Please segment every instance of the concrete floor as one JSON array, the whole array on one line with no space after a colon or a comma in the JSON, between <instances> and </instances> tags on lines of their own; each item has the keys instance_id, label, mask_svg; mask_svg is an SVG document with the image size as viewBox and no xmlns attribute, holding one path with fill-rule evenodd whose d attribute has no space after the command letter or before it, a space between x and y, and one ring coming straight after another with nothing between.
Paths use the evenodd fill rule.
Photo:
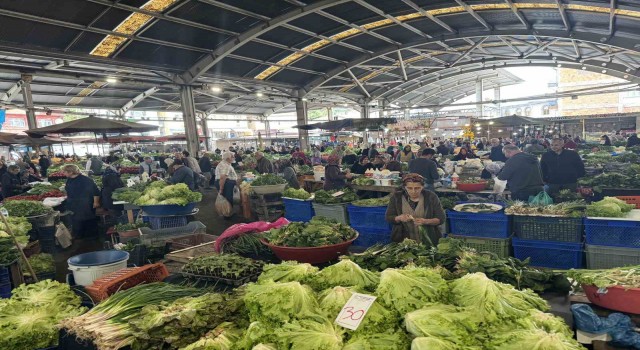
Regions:
<instances>
[{"instance_id":1,"label":"concrete floor","mask_svg":"<svg viewBox=\"0 0 640 350\"><path fill-rule=\"evenodd\" d=\"M216 212L214 204L218 194L217 190L215 189L207 189L201 190L203 197L202 201L198 205L199 212L195 216L195 220L202 222L207 228L207 233L218 236L224 232L229 227L237 223L248 222L242 217L239 205L234 205L234 211L236 214L230 220L226 220Z\"/></svg>"}]
</instances>

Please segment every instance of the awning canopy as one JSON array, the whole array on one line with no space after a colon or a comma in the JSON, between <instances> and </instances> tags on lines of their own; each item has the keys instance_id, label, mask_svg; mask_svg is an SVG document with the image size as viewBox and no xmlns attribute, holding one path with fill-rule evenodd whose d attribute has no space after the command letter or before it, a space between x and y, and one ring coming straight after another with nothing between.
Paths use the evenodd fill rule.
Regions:
<instances>
[{"instance_id":1,"label":"awning canopy","mask_svg":"<svg viewBox=\"0 0 640 350\"><path fill-rule=\"evenodd\" d=\"M173 134L175 135L171 135L159 137L155 138L156 141L161 142L180 141L186 141L186 135L184 134ZM203 141L207 138L203 136L199 136L199 141Z\"/></svg>"},{"instance_id":2,"label":"awning canopy","mask_svg":"<svg viewBox=\"0 0 640 350\"><path fill-rule=\"evenodd\" d=\"M489 121L494 122L493 126L498 127L496 126L507 127L517 127L527 125L540 125L551 124L551 123L543 119L528 118L515 115L507 116L499 118L490 119Z\"/></svg>"},{"instance_id":3,"label":"awning canopy","mask_svg":"<svg viewBox=\"0 0 640 350\"><path fill-rule=\"evenodd\" d=\"M296 128L307 130L320 129L334 131L346 130L353 131L363 131L367 129L375 130L388 124L393 124L397 123L397 118L376 118L374 119L347 119L311 124L293 126Z\"/></svg>"},{"instance_id":4,"label":"awning canopy","mask_svg":"<svg viewBox=\"0 0 640 350\"><path fill-rule=\"evenodd\" d=\"M51 145L57 143L63 143L64 140L56 138L51 137L39 138L35 138L25 135L6 133L0 132L0 145L14 145L18 144L21 145L42 146L46 146Z\"/></svg>"},{"instance_id":5,"label":"awning canopy","mask_svg":"<svg viewBox=\"0 0 640 350\"><path fill-rule=\"evenodd\" d=\"M116 133L143 132L157 130L158 126L152 125L129 122L129 121L100 118L93 116L88 117L50 126L29 130L25 132L33 137L42 137L51 134L67 134L83 132L106 133Z\"/></svg>"}]
</instances>

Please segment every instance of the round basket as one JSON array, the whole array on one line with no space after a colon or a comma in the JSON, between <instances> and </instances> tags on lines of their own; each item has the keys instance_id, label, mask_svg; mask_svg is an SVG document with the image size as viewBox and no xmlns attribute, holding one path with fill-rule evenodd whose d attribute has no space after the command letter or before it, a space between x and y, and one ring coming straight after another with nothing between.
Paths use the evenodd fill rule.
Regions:
<instances>
[{"instance_id":1,"label":"round basket","mask_svg":"<svg viewBox=\"0 0 640 350\"><path fill-rule=\"evenodd\" d=\"M482 182L470 184L458 183L456 185L457 189L466 192L476 192L481 191L486 189L487 181Z\"/></svg>"},{"instance_id":2,"label":"round basket","mask_svg":"<svg viewBox=\"0 0 640 350\"><path fill-rule=\"evenodd\" d=\"M150 216L176 215L190 215L194 210L197 204L198 203L194 202L188 204L184 206L172 204L170 205L156 205L140 206L144 213Z\"/></svg>"},{"instance_id":3,"label":"round basket","mask_svg":"<svg viewBox=\"0 0 640 350\"><path fill-rule=\"evenodd\" d=\"M319 247L286 247L273 245L264 240L260 240L264 245L268 246L279 259L283 261L289 261L294 260L302 263L317 264L324 263L338 259L338 257L347 253L349 248L354 241L359 237L357 233L355 237L348 241L332 245Z\"/></svg>"},{"instance_id":4,"label":"round basket","mask_svg":"<svg viewBox=\"0 0 640 350\"><path fill-rule=\"evenodd\" d=\"M285 190L286 184L281 184L279 185L275 185L255 186L251 186L252 190L257 194L262 194L260 195L268 194L281 193Z\"/></svg>"}]
</instances>

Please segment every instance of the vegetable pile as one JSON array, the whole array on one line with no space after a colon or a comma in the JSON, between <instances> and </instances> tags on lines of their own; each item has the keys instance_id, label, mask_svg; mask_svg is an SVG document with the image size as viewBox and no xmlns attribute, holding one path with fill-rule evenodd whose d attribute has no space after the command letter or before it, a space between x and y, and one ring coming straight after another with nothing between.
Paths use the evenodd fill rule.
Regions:
<instances>
[{"instance_id":1,"label":"vegetable pile","mask_svg":"<svg viewBox=\"0 0 640 350\"><path fill-rule=\"evenodd\" d=\"M80 315L87 310L80 306L81 299L73 293L68 285L49 280L45 280L35 284L23 285L13 290L11 299L0 299L0 349L29 350L45 348L58 345L58 331L57 324L63 319Z\"/></svg>"},{"instance_id":2,"label":"vegetable pile","mask_svg":"<svg viewBox=\"0 0 640 350\"><path fill-rule=\"evenodd\" d=\"M127 231L136 230L139 228L145 227L149 227L149 224L141 221L137 221L133 223L118 224L115 226L116 232L123 232Z\"/></svg>"},{"instance_id":3,"label":"vegetable pile","mask_svg":"<svg viewBox=\"0 0 640 350\"><path fill-rule=\"evenodd\" d=\"M10 216L29 217L37 216L46 214L52 212L52 209L43 205L40 201L26 200L14 200L12 201L5 201L2 206L7 210Z\"/></svg>"},{"instance_id":4,"label":"vegetable pile","mask_svg":"<svg viewBox=\"0 0 640 350\"><path fill-rule=\"evenodd\" d=\"M20 254L16 248L13 240L9 234L7 228L4 223L0 220L0 265L6 265L10 264L19 258ZM13 217L11 216L6 218L9 225L18 243L25 246L29 240L29 236L28 234L32 227L25 217Z\"/></svg>"},{"instance_id":5,"label":"vegetable pile","mask_svg":"<svg viewBox=\"0 0 640 350\"><path fill-rule=\"evenodd\" d=\"M288 188L283 192L282 196L288 198L300 199L305 200L309 199L311 196L311 194L307 192L307 191L303 189L298 189Z\"/></svg>"},{"instance_id":6,"label":"vegetable pile","mask_svg":"<svg viewBox=\"0 0 640 350\"><path fill-rule=\"evenodd\" d=\"M280 228L270 230L265 235L266 239L271 245L293 247L318 247L336 244L351 240L358 234L349 226L345 225L324 217L314 216L309 223L294 222Z\"/></svg>"},{"instance_id":7,"label":"vegetable pile","mask_svg":"<svg viewBox=\"0 0 640 350\"><path fill-rule=\"evenodd\" d=\"M236 255L230 254L221 254L223 255L213 254L215 255L202 256L194 258L182 267L182 271L191 275L206 276L220 279L237 280L247 277L257 276L262 270L262 263L258 261L253 260Z\"/></svg>"},{"instance_id":8,"label":"vegetable pile","mask_svg":"<svg viewBox=\"0 0 640 350\"><path fill-rule=\"evenodd\" d=\"M541 206L530 205L521 201L516 201L510 202L505 210L506 215L542 216L553 217L582 217L584 212L587 207L586 203L582 200L566 202L561 203Z\"/></svg>"},{"instance_id":9,"label":"vegetable pile","mask_svg":"<svg viewBox=\"0 0 640 350\"><path fill-rule=\"evenodd\" d=\"M640 266L630 266L626 267L600 270L577 270L573 269L567 272L568 277L574 280L578 283L597 286L599 288L604 288L616 286L620 286L626 288L640 288Z\"/></svg>"},{"instance_id":10,"label":"vegetable pile","mask_svg":"<svg viewBox=\"0 0 640 350\"><path fill-rule=\"evenodd\" d=\"M624 201L614 197L606 197L602 200L588 205L586 211L586 215L590 217L623 217L627 215L632 209L635 209L635 205L628 204Z\"/></svg>"},{"instance_id":11,"label":"vegetable pile","mask_svg":"<svg viewBox=\"0 0 640 350\"><path fill-rule=\"evenodd\" d=\"M53 256L51 254L43 253L39 253L41 254L36 254L29 257L28 260L36 275L42 274L51 273L55 272L55 264ZM26 266L22 266L22 270L24 275L29 276L30 274Z\"/></svg>"},{"instance_id":12,"label":"vegetable pile","mask_svg":"<svg viewBox=\"0 0 640 350\"><path fill-rule=\"evenodd\" d=\"M251 186L255 187L258 186L262 186L277 185L286 184L287 182L285 179L279 176L272 174L265 174L259 176L254 180L251 182Z\"/></svg>"},{"instance_id":13,"label":"vegetable pile","mask_svg":"<svg viewBox=\"0 0 640 350\"><path fill-rule=\"evenodd\" d=\"M167 185L161 181L156 181L147 186L142 195L135 200L134 204L142 206L149 205L179 205L184 206L190 203L202 201L202 193L191 191L186 184Z\"/></svg>"},{"instance_id":14,"label":"vegetable pile","mask_svg":"<svg viewBox=\"0 0 640 350\"><path fill-rule=\"evenodd\" d=\"M347 203L352 202L358 199L358 197L355 192L349 188L346 188L341 190L330 190L332 191L319 190L315 192L315 197L314 201L321 204L334 204ZM333 195L339 192L344 192L340 195L336 196Z\"/></svg>"},{"instance_id":15,"label":"vegetable pile","mask_svg":"<svg viewBox=\"0 0 640 350\"><path fill-rule=\"evenodd\" d=\"M369 177L357 177L359 178L355 178L352 182L353 184L363 186L371 186L375 185L375 180Z\"/></svg>"},{"instance_id":16,"label":"vegetable pile","mask_svg":"<svg viewBox=\"0 0 640 350\"><path fill-rule=\"evenodd\" d=\"M377 207L384 206L384 207L388 206L390 200L390 196L386 196L381 198L363 199L354 201L351 204L355 206L366 207Z\"/></svg>"}]
</instances>

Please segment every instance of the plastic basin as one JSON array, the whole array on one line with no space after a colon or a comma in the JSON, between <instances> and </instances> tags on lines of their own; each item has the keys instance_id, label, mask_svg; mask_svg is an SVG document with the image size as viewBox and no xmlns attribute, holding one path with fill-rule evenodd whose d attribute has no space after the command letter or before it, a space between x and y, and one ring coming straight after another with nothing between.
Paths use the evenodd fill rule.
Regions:
<instances>
[{"instance_id":1,"label":"plastic basin","mask_svg":"<svg viewBox=\"0 0 640 350\"><path fill-rule=\"evenodd\" d=\"M152 216L173 215L187 215L191 214L194 210L197 204L198 203L194 202L188 204L184 206L172 204L173 205L160 205L140 206L146 215Z\"/></svg>"},{"instance_id":2,"label":"plastic basin","mask_svg":"<svg viewBox=\"0 0 640 350\"><path fill-rule=\"evenodd\" d=\"M347 253L349 248L354 241L358 238L358 233L356 236L350 240L337 244L319 247L286 247L273 245L264 240L260 240L264 245L268 246L279 259L285 261L289 261L294 260L302 263L317 264L324 263L338 259L338 257Z\"/></svg>"},{"instance_id":3,"label":"plastic basin","mask_svg":"<svg viewBox=\"0 0 640 350\"><path fill-rule=\"evenodd\" d=\"M68 259L69 270L72 271L74 279L76 284L84 286L90 285L95 280L105 275L119 270L126 267L129 256L128 252L116 250L105 250L81 254L72 257Z\"/></svg>"},{"instance_id":4,"label":"plastic basin","mask_svg":"<svg viewBox=\"0 0 640 350\"><path fill-rule=\"evenodd\" d=\"M487 182L483 182L470 184L460 183L459 182L455 185L457 189L465 192L476 192L481 191L486 189Z\"/></svg>"},{"instance_id":5,"label":"plastic basin","mask_svg":"<svg viewBox=\"0 0 640 350\"><path fill-rule=\"evenodd\" d=\"M640 314L640 289L636 288L626 288L618 286L611 287L601 290L605 293L599 293L600 289L596 286L583 284L582 287L589 301L594 304L608 309L627 313Z\"/></svg>"},{"instance_id":6,"label":"plastic basin","mask_svg":"<svg viewBox=\"0 0 640 350\"><path fill-rule=\"evenodd\" d=\"M257 194L269 194L282 193L286 187L286 184L280 184L278 185L273 185L257 186L253 186L251 187L253 191Z\"/></svg>"}]
</instances>

